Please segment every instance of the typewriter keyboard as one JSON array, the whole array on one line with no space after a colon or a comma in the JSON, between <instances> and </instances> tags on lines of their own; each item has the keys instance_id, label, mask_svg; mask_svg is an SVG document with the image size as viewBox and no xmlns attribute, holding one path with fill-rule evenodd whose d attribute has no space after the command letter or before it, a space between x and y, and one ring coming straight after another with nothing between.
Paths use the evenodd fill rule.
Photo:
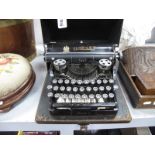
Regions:
<instances>
[{"instance_id":1,"label":"typewriter keyboard","mask_svg":"<svg viewBox=\"0 0 155 155\"><path fill-rule=\"evenodd\" d=\"M51 82L51 84L47 85L48 94L46 95L48 96L51 101L52 99L53 104L68 105L75 105L96 104L102 104L104 103L115 104L116 99L115 98L115 94L114 90L117 89L117 85L114 85L114 80L112 79L107 79L87 80L83 80L85 81L79 80L73 80L58 78L53 78Z\"/></svg>"}]
</instances>

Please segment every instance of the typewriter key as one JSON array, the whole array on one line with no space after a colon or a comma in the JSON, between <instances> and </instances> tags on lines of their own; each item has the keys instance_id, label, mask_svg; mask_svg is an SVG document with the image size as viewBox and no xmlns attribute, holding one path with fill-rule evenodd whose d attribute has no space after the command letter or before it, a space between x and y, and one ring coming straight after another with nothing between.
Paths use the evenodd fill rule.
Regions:
<instances>
[{"instance_id":1,"label":"typewriter key","mask_svg":"<svg viewBox=\"0 0 155 155\"><path fill-rule=\"evenodd\" d=\"M91 83L93 86L95 84L95 80L92 80Z\"/></svg>"},{"instance_id":2,"label":"typewriter key","mask_svg":"<svg viewBox=\"0 0 155 155\"><path fill-rule=\"evenodd\" d=\"M114 83L114 80L113 79L109 79L109 83L112 84Z\"/></svg>"},{"instance_id":3,"label":"typewriter key","mask_svg":"<svg viewBox=\"0 0 155 155\"><path fill-rule=\"evenodd\" d=\"M50 92L46 95L50 98L51 97L53 97L53 93L51 92Z\"/></svg>"},{"instance_id":4,"label":"typewriter key","mask_svg":"<svg viewBox=\"0 0 155 155\"><path fill-rule=\"evenodd\" d=\"M109 91L111 90L111 87L110 86L106 86L106 90Z\"/></svg>"},{"instance_id":5,"label":"typewriter key","mask_svg":"<svg viewBox=\"0 0 155 155\"><path fill-rule=\"evenodd\" d=\"M101 84L103 82L101 80L97 80L97 84Z\"/></svg>"},{"instance_id":6,"label":"typewriter key","mask_svg":"<svg viewBox=\"0 0 155 155\"><path fill-rule=\"evenodd\" d=\"M57 100L57 103L65 103L65 100L61 97L60 96Z\"/></svg>"},{"instance_id":7,"label":"typewriter key","mask_svg":"<svg viewBox=\"0 0 155 155\"><path fill-rule=\"evenodd\" d=\"M92 89L91 87L86 87L86 89L89 93Z\"/></svg>"},{"instance_id":8,"label":"typewriter key","mask_svg":"<svg viewBox=\"0 0 155 155\"><path fill-rule=\"evenodd\" d=\"M73 98L71 101L72 103L76 103L77 101L77 100Z\"/></svg>"},{"instance_id":9,"label":"typewriter key","mask_svg":"<svg viewBox=\"0 0 155 155\"><path fill-rule=\"evenodd\" d=\"M47 89L49 90L52 89L52 85L47 85Z\"/></svg>"},{"instance_id":10,"label":"typewriter key","mask_svg":"<svg viewBox=\"0 0 155 155\"><path fill-rule=\"evenodd\" d=\"M89 84L89 80L84 80L84 84Z\"/></svg>"},{"instance_id":11,"label":"typewriter key","mask_svg":"<svg viewBox=\"0 0 155 155\"><path fill-rule=\"evenodd\" d=\"M65 89L69 92L70 92L72 88L70 86Z\"/></svg>"},{"instance_id":12,"label":"typewriter key","mask_svg":"<svg viewBox=\"0 0 155 155\"><path fill-rule=\"evenodd\" d=\"M75 84L76 82L76 80L72 79L71 82L71 84Z\"/></svg>"},{"instance_id":13,"label":"typewriter key","mask_svg":"<svg viewBox=\"0 0 155 155\"><path fill-rule=\"evenodd\" d=\"M68 97L65 102L67 103L71 103L71 101Z\"/></svg>"},{"instance_id":14,"label":"typewriter key","mask_svg":"<svg viewBox=\"0 0 155 155\"><path fill-rule=\"evenodd\" d=\"M107 94L103 94L103 98L106 99L108 98L108 95Z\"/></svg>"},{"instance_id":15,"label":"typewriter key","mask_svg":"<svg viewBox=\"0 0 155 155\"><path fill-rule=\"evenodd\" d=\"M77 92L78 91L78 87L73 87L73 92Z\"/></svg>"},{"instance_id":16,"label":"typewriter key","mask_svg":"<svg viewBox=\"0 0 155 155\"><path fill-rule=\"evenodd\" d=\"M62 85L60 88L60 91L64 91L65 89L64 85L63 87Z\"/></svg>"},{"instance_id":17,"label":"typewriter key","mask_svg":"<svg viewBox=\"0 0 155 155\"><path fill-rule=\"evenodd\" d=\"M92 95L91 93L89 96L90 99L93 99L94 97L93 93Z\"/></svg>"},{"instance_id":18,"label":"typewriter key","mask_svg":"<svg viewBox=\"0 0 155 155\"><path fill-rule=\"evenodd\" d=\"M84 92L85 90L85 88L84 87L80 87L79 91L80 89L80 92Z\"/></svg>"},{"instance_id":19,"label":"typewriter key","mask_svg":"<svg viewBox=\"0 0 155 155\"><path fill-rule=\"evenodd\" d=\"M69 94L69 99L73 99L74 97L74 95L73 94Z\"/></svg>"},{"instance_id":20,"label":"typewriter key","mask_svg":"<svg viewBox=\"0 0 155 155\"><path fill-rule=\"evenodd\" d=\"M59 87L58 86L54 86L53 89L54 91L58 91Z\"/></svg>"},{"instance_id":21,"label":"typewriter key","mask_svg":"<svg viewBox=\"0 0 155 155\"><path fill-rule=\"evenodd\" d=\"M80 94L76 94L75 97L75 98L80 99L81 97L81 95Z\"/></svg>"},{"instance_id":22,"label":"typewriter key","mask_svg":"<svg viewBox=\"0 0 155 155\"><path fill-rule=\"evenodd\" d=\"M100 91L104 91L104 86L100 86L99 89Z\"/></svg>"},{"instance_id":23,"label":"typewriter key","mask_svg":"<svg viewBox=\"0 0 155 155\"><path fill-rule=\"evenodd\" d=\"M103 103L104 101L104 99L103 98L99 98L98 101L98 103Z\"/></svg>"},{"instance_id":24,"label":"typewriter key","mask_svg":"<svg viewBox=\"0 0 155 155\"><path fill-rule=\"evenodd\" d=\"M59 84L62 84L63 82L62 78L61 80L60 78L58 81Z\"/></svg>"},{"instance_id":25,"label":"typewriter key","mask_svg":"<svg viewBox=\"0 0 155 155\"><path fill-rule=\"evenodd\" d=\"M101 96L100 94L96 94L96 98L98 99L102 97Z\"/></svg>"},{"instance_id":26,"label":"typewriter key","mask_svg":"<svg viewBox=\"0 0 155 155\"><path fill-rule=\"evenodd\" d=\"M82 80L77 80L77 84L81 85L82 84Z\"/></svg>"},{"instance_id":27,"label":"typewriter key","mask_svg":"<svg viewBox=\"0 0 155 155\"><path fill-rule=\"evenodd\" d=\"M103 79L103 83L106 84L109 82L105 79Z\"/></svg>"},{"instance_id":28,"label":"typewriter key","mask_svg":"<svg viewBox=\"0 0 155 155\"><path fill-rule=\"evenodd\" d=\"M93 89L96 93L98 91L98 87L93 87Z\"/></svg>"},{"instance_id":29,"label":"typewriter key","mask_svg":"<svg viewBox=\"0 0 155 155\"><path fill-rule=\"evenodd\" d=\"M90 103L91 101L92 100L88 98L86 99L85 100L86 103Z\"/></svg>"},{"instance_id":30,"label":"typewriter key","mask_svg":"<svg viewBox=\"0 0 155 155\"><path fill-rule=\"evenodd\" d=\"M83 99L86 99L87 97L86 93L85 95L84 93L82 96Z\"/></svg>"},{"instance_id":31,"label":"typewriter key","mask_svg":"<svg viewBox=\"0 0 155 155\"><path fill-rule=\"evenodd\" d=\"M63 82L66 84L69 84L70 81L67 79Z\"/></svg>"},{"instance_id":32,"label":"typewriter key","mask_svg":"<svg viewBox=\"0 0 155 155\"><path fill-rule=\"evenodd\" d=\"M96 99L92 98L94 99L90 99L91 104L92 103L96 103Z\"/></svg>"},{"instance_id":33,"label":"typewriter key","mask_svg":"<svg viewBox=\"0 0 155 155\"><path fill-rule=\"evenodd\" d=\"M114 94L113 93L109 93L109 98L114 98Z\"/></svg>"},{"instance_id":34,"label":"typewriter key","mask_svg":"<svg viewBox=\"0 0 155 155\"><path fill-rule=\"evenodd\" d=\"M57 92L54 96L55 98L59 98L60 96L59 92L58 94Z\"/></svg>"},{"instance_id":35,"label":"typewriter key","mask_svg":"<svg viewBox=\"0 0 155 155\"><path fill-rule=\"evenodd\" d=\"M55 84L57 84L57 79L53 79L52 83Z\"/></svg>"}]
</instances>

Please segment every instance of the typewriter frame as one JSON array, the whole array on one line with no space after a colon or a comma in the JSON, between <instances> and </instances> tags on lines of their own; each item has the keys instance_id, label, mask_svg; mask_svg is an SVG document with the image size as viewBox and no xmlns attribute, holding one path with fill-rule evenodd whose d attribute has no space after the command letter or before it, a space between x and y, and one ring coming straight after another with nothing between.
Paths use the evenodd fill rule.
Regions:
<instances>
[{"instance_id":1,"label":"typewriter frame","mask_svg":"<svg viewBox=\"0 0 155 155\"><path fill-rule=\"evenodd\" d=\"M42 27L44 27L43 30L43 34L45 51L44 58L47 64L47 70L49 75L52 76L53 73L51 69L50 70L51 61L58 58L69 59L75 58L79 59L94 58L92 59L98 58L98 59L102 57L105 58L113 57L111 58L114 59L115 63L114 67L113 68L113 78L116 79L116 77L117 73L120 54L118 50L118 46L122 24L123 20L119 20L117 21L119 24L115 26L117 27L114 34L116 33L116 36L114 40L111 37L107 42L106 38L103 37L103 40L85 40L82 38L79 39L81 40L60 40L62 39L61 37L57 40L51 40L50 41L51 37L47 32L47 26L44 24L49 21L47 20L41 20ZM63 47L66 47L65 46L70 47L68 48L72 49L72 47L88 47L93 47L92 49L88 49L88 51L87 52L81 51L80 52L72 51L71 50L67 52L63 51ZM112 115L114 116L117 112L118 111L117 107L111 112L112 111L107 112L104 110L102 111L101 109L101 114L106 114ZM80 106L77 108L80 109L82 112L82 107ZM51 111L51 108L50 110L51 112L57 114L57 112ZM105 20L109 22L111 20ZM104 31L103 35L105 33L105 29ZM82 22L85 20L81 20ZM96 114L95 112L94 110L94 114ZM78 113L77 113L78 115L80 114ZM56 49L55 47L56 44ZM83 114L86 112L82 113ZM91 112L90 115L92 114Z\"/></svg>"}]
</instances>

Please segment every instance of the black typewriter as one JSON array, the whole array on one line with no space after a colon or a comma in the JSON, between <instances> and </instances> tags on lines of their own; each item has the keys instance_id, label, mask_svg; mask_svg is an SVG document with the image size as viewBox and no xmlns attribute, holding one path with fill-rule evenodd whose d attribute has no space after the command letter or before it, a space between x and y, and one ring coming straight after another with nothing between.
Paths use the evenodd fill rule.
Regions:
<instances>
[{"instance_id":1,"label":"black typewriter","mask_svg":"<svg viewBox=\"0 0 155 155\"><path fill-rule=\"evenodd\" d=\"M44 57L47 64L48 75L45 84L46 92L46 96L41 97L48 98L49 106L49 110L52 115L115 115L118 110L118 104L115 92L116 89L119 89L115 82L117 73L119 54L118 48L119 42L122 26L123 20L119 19L105 19L107 20L99 19L67 19L69 20L62 19L58 20L54 19L48 20L41 20L41 24L43 33L43 37L45 46L45 53Z\"/></svg>"}]
</instances>

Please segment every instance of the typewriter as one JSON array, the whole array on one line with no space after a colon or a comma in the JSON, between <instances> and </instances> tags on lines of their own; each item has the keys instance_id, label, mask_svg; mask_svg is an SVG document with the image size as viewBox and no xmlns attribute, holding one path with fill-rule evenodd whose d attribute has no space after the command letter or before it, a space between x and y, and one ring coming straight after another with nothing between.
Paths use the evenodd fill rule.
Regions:
<instances>
[{"instance_id":1,"label":"typewriter","mask_svg":"<svg viewBox=\"0 0 155 155\"><path fill-rule=\"evenodd\" d=\"M116 76L120 57L118 49L119 42L122 26L123 20L119 19L105 19L107 20L99 19L69 19L67 20L63 19L59 20L53 19L45 20L41 20L42 29L45 48L45 53L44 58L47 65L47 76L44 88L46 89L46 96L40 96L48 99L49 105L49 110L52 115L111 115L115 116L118 110L118 105L117 98L115 92L118 88L118 85L116 83Z\"/></svg>"}]
</instances>

